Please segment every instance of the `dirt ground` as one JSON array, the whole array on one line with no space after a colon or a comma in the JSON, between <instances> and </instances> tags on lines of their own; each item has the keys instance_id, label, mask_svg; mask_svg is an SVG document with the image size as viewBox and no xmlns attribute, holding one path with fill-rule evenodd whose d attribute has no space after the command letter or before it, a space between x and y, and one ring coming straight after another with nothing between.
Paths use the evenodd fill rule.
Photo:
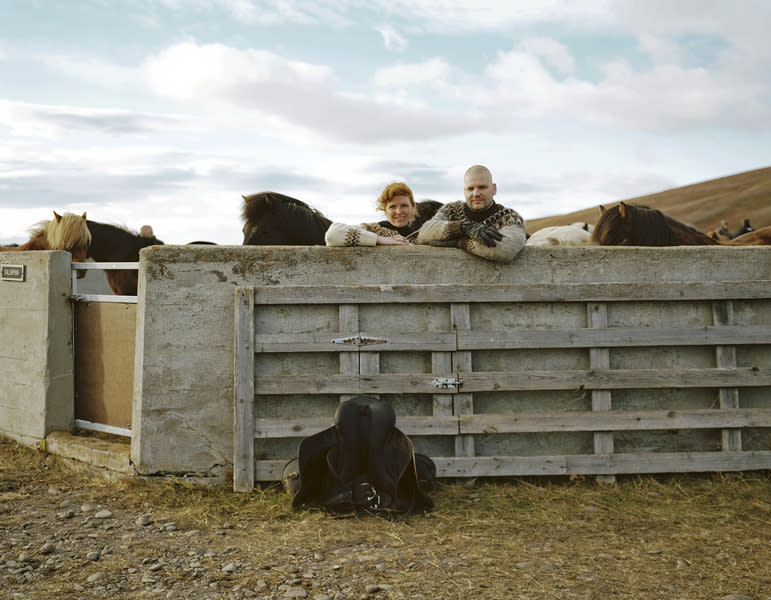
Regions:
<instances>
[{"instance_id":1,"label":"dirt ground","mask_svg":"<svg viewBox=\"0 0 771 600\"><path fill-rule=\"evenodd\" d=\"M376 517L338 519L318 512L292 512L288 495L272 485L249 494L235 494L227 489L200 489L174 481L108 480L90 470L75 469L60 459L0 438L0 599L167 598L204 599L439 599L588 599L593 598L771 600L771 472L660 477L627 477L612 485L596 483L592 478L454 483L441 484L430 493L437 503L434 512L395 523Z\"/></svg>"}]
</instances>

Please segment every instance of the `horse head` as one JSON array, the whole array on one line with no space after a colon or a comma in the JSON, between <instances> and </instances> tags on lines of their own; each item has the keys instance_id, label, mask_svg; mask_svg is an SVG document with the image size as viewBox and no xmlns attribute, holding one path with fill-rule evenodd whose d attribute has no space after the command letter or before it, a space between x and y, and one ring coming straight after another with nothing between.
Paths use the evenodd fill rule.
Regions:
<instances>
[{"instance_id":1,"label":"horse head","mask_svg":"<svg viewBox=\"0 0 771 600\"><path fill-rule=\"evenodd\" d=\"M300 200L274 192L262 192L248 196L242 196L243 202L242 217L245 221L242 231L244 235L243 245L324 245L324 236L332 221Z\"/></svg>"}]
</instances>

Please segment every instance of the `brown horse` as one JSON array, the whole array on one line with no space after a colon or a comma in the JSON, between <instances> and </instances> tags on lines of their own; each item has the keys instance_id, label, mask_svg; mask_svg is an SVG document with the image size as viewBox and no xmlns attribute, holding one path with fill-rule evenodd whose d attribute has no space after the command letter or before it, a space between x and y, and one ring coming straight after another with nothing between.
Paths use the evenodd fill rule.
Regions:
<instances>
[{"instance_id":1,"label":"brown horse","mask_svg":"<svg viewBox=\"0 0 771 600\"><path fill-rule=\"evenodd\" d=\"M54 211L54 219L40 222L33 227L30 240L20 246L6 247L0 247L0 251L56 250L63 250L72 253L72 262L85 262L89 245L91 241L91 234L88 228L85 211L82 216L71 213L60 215ZM78 271L78 277L85 277L85 271Z\"/></svg>"},{"instance_id":2,"label":"brown horse","mask_svg":"<svg viewBox=\"0 0 771 600\"><path fill-rule=\"evenodd\" d=\"M592 233L592 241L598 245L611 246L667 246L690 245L718 245L718 242L695 228L679 221L657 210L644 206L631 205L623 202L608 209L601 208L602 213Z\"/></svg>"},{"instance_id":3,"label":"brown horse","mask_svg":"<svg viewBox=\"0 0 771 600\"><path fill-rule=\"evenodd\" d=\"M755 245L771 245L771 226L767 226L729 240L718 240L714 234L710 236L655 209L620 202L617 206L607 209L600 207L602 213L592 233L592 241L598 245L611 246L668 246L691 245L728 245L732 246Z\"/></svg>"}]
</instances>

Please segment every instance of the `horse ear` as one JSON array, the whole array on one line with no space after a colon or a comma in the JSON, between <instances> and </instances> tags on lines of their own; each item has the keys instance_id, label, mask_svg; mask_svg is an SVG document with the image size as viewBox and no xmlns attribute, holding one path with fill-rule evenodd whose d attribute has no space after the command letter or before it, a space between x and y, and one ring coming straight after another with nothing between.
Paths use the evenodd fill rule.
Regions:
<instances>
[{"instance_id":1,"label":"horse ear","mask_svg":"<svg viewBox=\"0 0 771 600\"><path fill-rule=\"evenodd\" d=\"M53 211L54 213L55 218L57 223L61 222L62 216L57 213L55 212L57 211Z\"/></svg>"},{"instance_id":2,"label":"horse ear","mask_svg":"<svg viewBox=\"0 0 771 600\"><path fill-rule=\"evenodd\" d=\"M82 218L83 220L87 220L87 211L84 211L83 215L82 213Z\"/></svg>"},{"instance_id":3,"label":"horse ear","mask_svg":"<svg viewBox=\"0 0 771 600\"><path fill-rule=\"evenodd\" d=\"M245 201L247 201L247 197L243 195L242 194L242 199Z\"/></svg>"},{"instance_id":4,"label":"horse ear","mask_svg":"<svg viewBox=\"0 0 771 600\"><path fill-rule=\"evenodd\" d=\"M603 205L599 205L599 209L601 214L603 214L606 210L606 209Z\"/></svg>"},{"instance_id":5,"label":"horse ear","mask_svg":"<svg viewBox=\"0 0 771 600\"><path fill-rule=\"evenodd\" d=\"M620 202L619 205L619 214L622 220L626 220L628 217L628 213L629 215L628 207L623 203L625 202Z\"/></svg>"}]
</instances>

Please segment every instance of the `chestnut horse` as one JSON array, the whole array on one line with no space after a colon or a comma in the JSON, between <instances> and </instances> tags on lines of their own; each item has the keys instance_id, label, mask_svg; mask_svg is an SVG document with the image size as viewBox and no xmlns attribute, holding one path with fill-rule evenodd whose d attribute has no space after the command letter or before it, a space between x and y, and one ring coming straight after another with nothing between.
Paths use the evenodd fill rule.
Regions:
<instances>
[{"instance_id":1,"label":"chestnut horse","mask_svg":"<svg viewBox=\"0 0 771 600\"><path fill-rule=\"evenodd\" d=\"M610 246L668 246L691 245L728 245L732 246L755 245L771 245L771 225L729 240L720 241L703 233L697 229L659 211L648 207L621 203L608 209L601 208L602 213L592 233L592 241L599 245Z\"/></svg>"},{"instance_id":2,"label":"chestnut horse","mask_svg":"<svg viewBox=\"0 0 771 600\"><path fill-rule=\"evenodd\" d=\"M71 213L65 213L60 215L54 211L54 219L40 222L31 230L31 237L29 241L19 246L8 246L0 247L0 251L56 250L63 250L72 253L72 262L85 262L87 257L87 250L92 239L92 236L88 227L85 212L81 216ZM83 278L85 271L79 271L78 276Z\"/></svg>"}]
</instances>

